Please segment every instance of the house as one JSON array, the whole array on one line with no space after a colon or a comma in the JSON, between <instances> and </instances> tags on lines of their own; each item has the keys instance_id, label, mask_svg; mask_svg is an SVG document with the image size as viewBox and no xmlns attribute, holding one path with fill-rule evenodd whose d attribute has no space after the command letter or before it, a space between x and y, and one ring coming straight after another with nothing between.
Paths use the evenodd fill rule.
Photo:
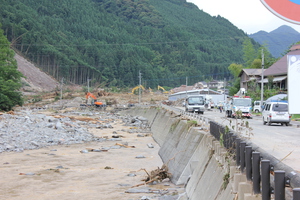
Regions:
<instances>
[{"instance_id":1,"label":"house","mask_svg":"<svg viewBox=\"0 0 300 200\"><path fill-rule=\"evenodd\" d=\"M248 90L248 86L249 82L253 81L255 82L259 82L257 81L261 80L262 73L262 69L243 69L240 73L239 75L240 79L240 88L246 88L244 89Z\"/></svg>"},{"instance_id":2,"label":"house","mask_svg":"<svg viewBox=\"0 0 300 200\"><path fill-rule=\"evenodd\" d=\"M296 44L298 45L294 45L291 47L289 52L275 63L267 69L264 72L264 78L263 82L264 84L268 83L271 78L274 86L275 85L282 90L287 90L288 87L287 82L288 77L287 76L288 67L287 57L290 55L300 55L300 44Z\"/></svg>"},{"instance_id":3,"label":"house","mask_svg":"<svg viewBox=\"0 0 300 200\"><path fill-rule=\"evenodd\" d=\"M271 80L273 85L278 87L281 90L287 90L287 73L288 69L287 64L288 66L287 57L290 55L300 55L300 44L296 44L298 45L293 45L288 53L267 69L264 69L264 75L263 73L264 78L263 82L264 84L268 84L270 79ZM260 84L261 82L262 73L262 69L244 69L240 72L239 76L240 78L240 88L245 88L247 91L248 87L250 81L255 81Z\"/></svg>"}]
</instances>

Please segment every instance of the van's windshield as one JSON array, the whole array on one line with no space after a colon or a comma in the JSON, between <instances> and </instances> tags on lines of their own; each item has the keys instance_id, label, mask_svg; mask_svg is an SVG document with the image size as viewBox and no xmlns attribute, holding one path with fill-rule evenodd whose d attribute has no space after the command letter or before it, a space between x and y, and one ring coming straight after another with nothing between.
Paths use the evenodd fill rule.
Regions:
<instances>
[{"instance_id":1,"label":"van's windshield","mask_svg":"<svg viewBox=\"0 0 300 200\"><path fill-rule=\"evenodd\" d=\"M273 111L284 112L288 112L288 105L286 104L274 104L272 109Z\"/></svg>"},{"instance_id":2,"label":"van's windshield","mask_svg":"<svg viewBox=\"0 0 300 200\"><path fill-rule=\"evenodd\" d=\"M188 100L188 104L191 105L196 105L194 104L200 105L204 105L204 101L203 97L199 96L201 97L189 97Z\"/></svg>"}]
</instances>

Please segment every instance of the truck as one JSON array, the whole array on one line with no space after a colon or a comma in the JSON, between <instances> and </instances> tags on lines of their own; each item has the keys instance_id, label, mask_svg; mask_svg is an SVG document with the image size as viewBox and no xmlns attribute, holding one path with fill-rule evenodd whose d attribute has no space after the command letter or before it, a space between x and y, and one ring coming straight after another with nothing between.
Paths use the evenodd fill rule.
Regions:
<instances>
[{"instance_id":1,"label":"truck","mask_svg":"<svg viewBox=\"0 0 300 200\"><path fill-rule=\"evenodd\" d=\"M185 100L185 111L188 112L193 112L197 113L204 114L205 106L205 97L201 95L190 95L192 96L188 96Z\"/></svg>"},{"instance_id":2,"label":"truck","mask_svg":"<svg viewBox=\"0 0 300 200\"><path fill-rule=\"evenodd\" d=\"M244 88L241 88L239 92L233 96L231 97L227 97L224 108L225 114L228 117L234 117L232 118L238 117L237 114L238 111L242 112L241 113L241 117L252 118L252 100L249 96L245 96L246 92Z\"/></svg>"}]
</instances>

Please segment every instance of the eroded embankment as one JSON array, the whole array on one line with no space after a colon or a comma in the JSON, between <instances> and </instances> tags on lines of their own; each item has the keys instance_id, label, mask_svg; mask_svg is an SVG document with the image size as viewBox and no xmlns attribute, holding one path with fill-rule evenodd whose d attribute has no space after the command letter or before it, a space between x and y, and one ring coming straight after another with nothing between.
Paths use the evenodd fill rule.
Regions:
<instances>
[{"instance_id":1,"label":"eroded embankment","mask_svg":"<svg viewBox=\"0 0 300 200\"><path fill-rule=\"evenodd\" d=\"M232 193L232 185L230 182L230 174L234 173L229 171L231 162L227 153L213 137L209 133L207 128L203 123L201 127L194 121L172 112L156 107L150 108L135 108L123 111L123 113L134 115L140 115L147 118L150 123L153 136L156 141L160 146L159 154L163 161L169 168L169 172L173 174L172 182L176 184L186 184L186 198L199 200L200 199L225 199L223 200L233 199L237 195Z\"/></svg>"}]
</instances>

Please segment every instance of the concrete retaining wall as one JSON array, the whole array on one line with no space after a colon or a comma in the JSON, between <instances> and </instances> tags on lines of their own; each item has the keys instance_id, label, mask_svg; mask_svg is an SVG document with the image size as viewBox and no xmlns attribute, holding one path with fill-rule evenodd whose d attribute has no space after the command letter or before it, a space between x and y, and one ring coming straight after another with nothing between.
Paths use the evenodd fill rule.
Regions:
<instances>
[{"instance_id":1,"label":"concrete retaining wall","mask_svg":"<svg viewBox=\"0 0 300 200\"><path fill-rule=\"evenodd\" d=\"M243 195L252 187L245 183L245 176L241 174L237 176L239 173L230 159L227 152L213 136L204 127L194 126L192 120L182 118L180 115L160 108L152 107L154 108L135 108L123 111L120 113L136 116L142 116L148 119L151 126L152 133L154 138L160 146L159 154L163 161L168 166L170 174L172 172L172 182L179 185L183 183L186 187L186 196L180 199L203 200L208 200L212 199L227 200L233 199L237 196L241 199L260 199L258 198L246 198L252 194ZM247 185L246 189L239 189L239 181ZM239 177L234 180L235 176Z\"/></svg>"}]
</instances>

